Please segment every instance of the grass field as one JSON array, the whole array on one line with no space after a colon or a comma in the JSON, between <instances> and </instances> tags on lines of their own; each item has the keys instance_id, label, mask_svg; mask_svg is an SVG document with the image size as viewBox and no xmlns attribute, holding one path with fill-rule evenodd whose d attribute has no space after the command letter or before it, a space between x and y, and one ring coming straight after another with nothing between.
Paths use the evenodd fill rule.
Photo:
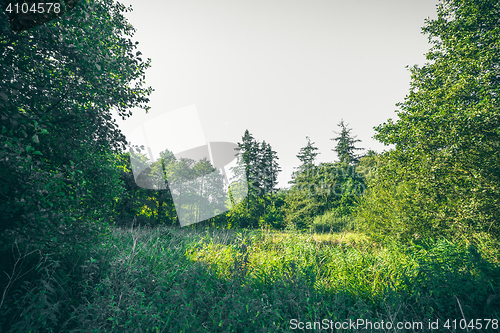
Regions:
<instances>
[{"instance_id":1,"label":"grass field","mask_svg":"<svg viewBox=\"0 0 500 333\"><path fill-rule=\"evenodd\" d=\"M75 282L75 288L60 287L56 268L21 301L31 305L13 329L20 332L43 327L62 326L64 331L113 332L282 332L300 331L321 332L467 332L459 326L466 323L470 332L497 332L500 315L500 271L497 252L487 243L481 248L441 241L427 248L406 248L396 244L381 246L360 233L312 234L289 231L281 232L265 230L245 231L192 228L160 228L156 229L116 229L100 244L94 246L92 255L80 268L81 279ZM430 322L439 325L439 329L429 330ZM482 319L482 329L477 329L477 319Z\"/></svg>"}]
</instances>

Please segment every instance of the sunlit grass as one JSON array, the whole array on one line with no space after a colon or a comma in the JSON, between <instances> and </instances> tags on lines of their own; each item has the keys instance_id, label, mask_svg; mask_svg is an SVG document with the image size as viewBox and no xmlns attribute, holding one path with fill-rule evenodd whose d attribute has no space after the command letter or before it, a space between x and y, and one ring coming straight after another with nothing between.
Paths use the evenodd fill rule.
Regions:
<instances>
[{"instance_id":1,"label":"sunlit grass","mask_svg":"<svg viewBox=\"0 0 500 333\"><path fill-rule=\"evenodd\" d=\"M224 245L213 242L200 244L188 251L187 255L191 260L206 263L218 276L228 279L232 276L229 271L235 259L241 255L241 244L245 244L248 255L247 271L245 283L257 287L276 282L289 274L297 274L309 281L316 290L333 292L348 291L358 296L365 295L372 298L379 293L383 293L387 287L401 286L400 271L410 272L414 270L416 262L403 253L374 246L365 235L353 232L322 234L305 234L285 232L274 232L266 231L240 240L240 246L237 242Z\"/></svg>"},{"instance_id":2,"label":"sunlit grass","mask_svg":"<svg viewBox=\"0 0 500 333\"><path fill-rule=\"evenodd\" d=\"M340 243L357 244L369 242L369 238L365 235L359 232L347 231L337 233L315 233L311 236L313 240L319 243L331 244Z\"/></svg>"}]
</instances>

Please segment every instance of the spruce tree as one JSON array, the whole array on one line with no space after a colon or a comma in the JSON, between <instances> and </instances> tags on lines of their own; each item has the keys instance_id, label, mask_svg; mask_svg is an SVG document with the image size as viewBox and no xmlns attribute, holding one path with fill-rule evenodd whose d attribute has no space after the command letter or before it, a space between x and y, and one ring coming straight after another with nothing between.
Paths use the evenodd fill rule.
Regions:
<instances>
[{"instance_id":1,"label":"spruce tree","mask_svg":"<svg viewBox=\"0 0 500 333\"><path fill-rule=\"evenodd\" d=\"M311 142L310 138L306 135L307 142L306 146L301 148L297 157L301 161L301 165L294 171L292 175L292 180L288 183L293 185L295 189L301 188L305 186L309 187L311 181L314 175L315 169L315 165L314 163L316 158L319 153L317 152L318 148L314 146L315 142Z\"/></svg>"},{"instance_id":2,"label":"spruce tree","mask_svg":"<svg viewBox=\"0 0 500 333\"><path fill-rule=\"evenodd\" d=\"M276 193L278 189L276 188L278 175L281 170L277 160L279 159L277 156L277 152L272 150L271 145L263 141L261 145L260 152L261 156L259 169L261 170L262 180L263 194L269 193L271 197L271 204L273 201L273 194Z\"/></svg>"},{"instance_id":3,"label":"spruce tree","mask_svg":"<svg viewBox=\"0 0 500 333\"><path fill-rule=\"evenodd\" d=\"M306 138L308 141L307 145L305 147L301 148L297 157L301 162L301 166L299 168L300 171L305 171L313 167L315 159L319 153L317 152L318 148L314 146L315 142L311 142L310 138L307 135Z\"/></svg>"},{"instance_id":4,"label":"spruce tree","mask_svg":"<svg viewBox=\"0 0 500 333\"><path fill-rule=\"evenodd\" d=\"M348 125L344 123L342 118L338 125L340 128L340 132L335 132L338 136L330 140L334 141L338 141L335 147L332 151L336 152L340 162L350 165L355 164L359 162L359 157L355 153L356 150L362 150L364 149L355 147L355 143L362 141L351 135L352 128L348 128Z\"/></svg>"},{"instance_id":5,"label":"spruce tree","mask_svg":"<svg viewBox=\"0 0 500 333\"><path fill-rule=\"evenodd\" d=\"M244 174L247 180L248 192L246 201L247 207L247 213L249 213L250 203L251 199L256 197L260 190L261 181L258 176L259 174L258 166L259 162L259 144L250 133L247 129L242 138L242 142L237 143L238 148L236 148L238 161L238 166L233 170L236 176L239 177Z\"/></svg>"}]
</instances>

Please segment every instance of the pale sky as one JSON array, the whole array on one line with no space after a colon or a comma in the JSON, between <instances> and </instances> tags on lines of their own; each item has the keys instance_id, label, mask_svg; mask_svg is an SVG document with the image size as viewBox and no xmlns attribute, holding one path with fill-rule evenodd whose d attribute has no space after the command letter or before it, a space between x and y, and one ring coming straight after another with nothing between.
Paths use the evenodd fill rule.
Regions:
<instances>
[{"instance_id":1,"label":"pale sky","mask_svg":"<svg viewBox=\"0 0 500 333\"><path fill-rule=\"evenodd\" d=\"M143 110L135 110L133 116L124 122L119 119L120 125L126 135L140 122L177 109L195 105L207 141L239 142L246 129L259 141L265 140L277 151L282 172L279 178L279 187L287 186L293 167L300 165L296 155L309 136L319 149L317 163L337 161L337 155L331 150L335 144L331 139L342 117L361 141L359 147L381 151L388 148L373 139L374 127L395 116L396 103L403 101L409 90L410 73L404 66L425 63L425 54L429 48L427 37L420 32L425 18L436 18L436 0L162 0L124 0L125 5L132 5L134 11L125 15L137 30L133 40L138 40L143 57L152 59L152 66L146 73L146 82L156 90L150 97L151 112L146 116ZM165 124L166 130L175 129L176 124Z\"/></svg>"}]
</instances>

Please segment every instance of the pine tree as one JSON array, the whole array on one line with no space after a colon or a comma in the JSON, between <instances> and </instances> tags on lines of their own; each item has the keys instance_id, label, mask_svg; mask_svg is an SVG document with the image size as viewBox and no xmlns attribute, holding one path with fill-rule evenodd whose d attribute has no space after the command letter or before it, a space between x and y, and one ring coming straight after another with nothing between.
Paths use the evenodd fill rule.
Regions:
<instances>
[{"instance_id":1,"label":"pine tree","mask_svg":"<svg viewBox=\"0 0 500 333\"><path fill-rule=\"evenodd\" d=\"M301 148L298 155L295 156L300 160L301 164L297 169L292 175L292 179L288 184L296 184L297 178L300 174L305 174L309 173L313 171L314 163L316 158L319 153L317 152L318 148L314 146L315 142L311 142L310 137L306 136L308 142L306 146Z\"/></svg>"},{"instance_id":2,"label":"pine tree","mask_svg":"<svg viewBox=\"0 0 500 333\"><path fill-rule=\"evenodd\" d=\"M278 175L281 170L278 163L277 153L273 151L271 145L264 141L260 143L246 130L241 142L236 149L238 162L236 167L232 169L236 179L240 179L244 175L247 180L248 193L244 203L246 207L246 217L240 215L239 220L247 218L249 219L246 224L254 224L265 215L266 208L267 194L270 194L271 204L273 206L273 194L279 190L276 188ZM235 214L238 216L237 209L231 211L231 219L234 219Z\"/></svg>"},{"instance_id":3,"label":"pine tree","mask_svg":"<svg viewBox=\"0 0 500 333\"><path fill-rule=\"evenodd\" d=\"M334 132L340 136L330 139L333 141L337 141L336 147L332 151L336 152L339 158L340 162L350 165L355 164L359 162L359 157L355 153L356 150L362 150L364 149L355 147L355 143L362 141L356 138L356 136L352 136L351 133L352 129L348 128L342 118L338 125L340 128L340 132Z\"/></svg>"},{"instance_id":4,"label":"pine tree","mask_svg":"<svg viewBox=\"0 0 500 333\"><path fill-rule=\"evenodd\" d=\"M263 141L260 148L260 152L261 156L259 169L261 170L262 180L262 184L263 194L270 193L271 199L271 203L273 203L273 194L279 190L276 187L277 183L277 179L278 175L281 170L277 160L279 159L277 156L277 152L272 150L271 145Z\"/></svg>"},{"instance_id":5,"label":"pine tree","mask_svg":"<svg viewBox=\"0 0 500 333\"><path fill-rule=\"evenodd\" d=\"M314 146L315 142L311 142L310 138L307 135L306 138L308 141L307 145L305 147L301 148L297 157L301 162L303 164L298 168L302 171L309 170L313 165L314 167L314 163L316 156L320 154L317 152L318 148Z\"/></svg>"},{"instance_id":6,"label":"pine tree","mask_svg":"<svg viewBox=\"0 0 500 333\"><path fill-rule=\"evenodd\" d=\"M250 204L250 198L256 197L260 190L261 186L261 182L258 176L259 172L258 166L259 162L259 144L250 133L247 129L242 138L242 142L238 144L238 148L236 148L238 161L238 166L233 170L236 176L239 177L244 174L246 178L248 187L248 193L246 201L247 207L247 212L249 212Z\"/></svg>"}]
</instances>

